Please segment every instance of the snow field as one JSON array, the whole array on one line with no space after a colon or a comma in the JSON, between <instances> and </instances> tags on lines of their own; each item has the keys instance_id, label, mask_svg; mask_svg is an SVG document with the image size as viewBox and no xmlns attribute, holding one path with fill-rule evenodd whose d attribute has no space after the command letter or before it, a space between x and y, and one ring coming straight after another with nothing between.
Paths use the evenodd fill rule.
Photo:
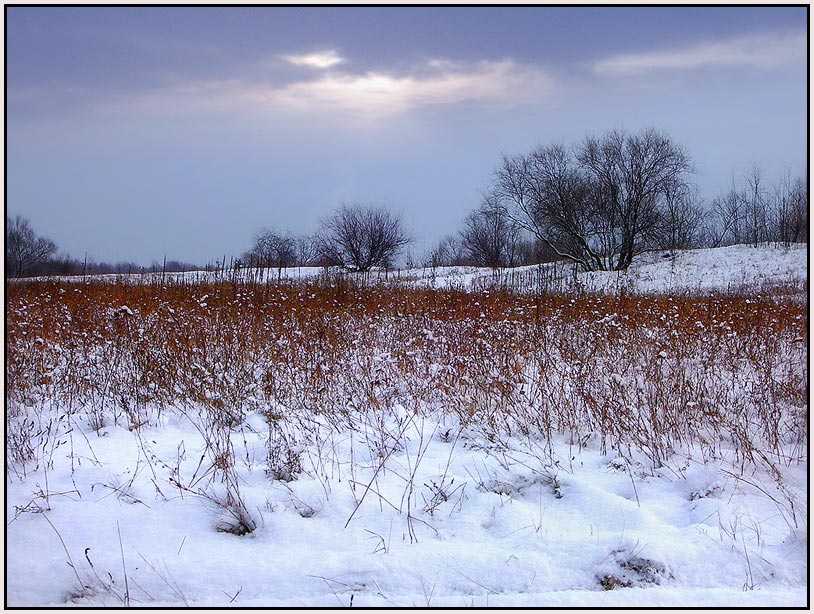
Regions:
<instances>
[{"instance_id":1,"label":"snow field","mask_svg":"<svg viewBox=\"0 0 814 614\"><path fill-rule=\"evenodd\" d=\"M807 316L799 302L748 296L518 296L372 288L314 282L281 286L220 284L193 286L23 285L9 289L7 341L7 605L349 606L443 605L642 606L804 606L807 598Z\"/></svg>"},{"instance_id":2,"label":"snow field","mask_svg":"<svg viewBox=\"0 0 814 614\"><path fill-rule=\"evenodd\" d=\"M302 464L321 468L288 483L270 481L264 456L267 434L250 430L251 419L232 436L243 500L259 524L253 533L239 537L216 529L230 515L206 496L170 488L168 475L193 476L206 443L179 420L147 428L138 437L124 427L107 427L87 440L73 442L74 474L56 469L49 485L54 493L48 512L19 514L9 528L10 605L74 603L92 605L122 605L124 578L117 530L121 531L131 605L225 605L239 589L236 605L273 601L280 605L346 605L352 594L356 604L409 605L524 604L672 604L724 605L746 586L756 589L736 596L741 604L801 605L806 577L806 531L789 527L770 500L744 481L723 477L721 469L733 469L725 460L701 464L677 457L657 471L613 453L603 454L591 443L579 451L561 439L546 453L534 442L513 438L493 444L476 431L395 410L385 426L400 437L391 441L386 464L352 455L352 449L367 448L350 434L327 434L322 446L306 450ZM601 592L601 581L610 575L631 583L625 602ZM80 591L56 532L44 525L44 514L58 530L86 588ZM11 488L9 509L22 508L30 494ZM804 489L805 468L789 468L785 478ZM773 493L770 477L758 473L750 478ZM217 492L223 485L214 479L205 492ZM83 554L86 548L96 571L97 579ZM693 602L692 594L710 598Z\"/></svg>"},{"instance_id":3,"label":"snow field","mask_svg":"<svg viewBox=\"0 0 814 614\"><path fill-rule=\"evenodd\" d=\"M470 604L601 605L625 604L700 605L802 605L806 578L805 530L788 528L771 501L741 480L721 478L726 461L702 464L677 458L657 472L588 443L580 452L560 438L542 458L536 443L513 438L495 444L471 429L452 428L457 438L444 437L452 425L403 414L387 417L392 432L401 433L382 468L375 459L351 457L351 448L365 447L349 433L330 435L331 457L309 448L302 461L322 468L288 483L269 481L264 458L267 435L244 428L232 435L244 502L259 524L254 532L240 537L216 529L230 515L205 496L170 488L168 475L190 480L207 445L180 420L144 429L138 436L123 427L106 427L86 441L75 441L73 474L55 465L50 487L54 491L48 512L18 514L9 528L10 584L9 605L37 604L122 605L124 579L118 534L120 528L131 605L226 605L236 593L235 605L259 604L345 606L353 594L355 605L466 605ZM56 533L43 522L45 515L58 530L86 588L80 589ZM632 584L615 590L625 598L601 590L601 581L611 575ZM26 504L27 493L10 488L9 515ZM785 476L803 487L804 467L794 467ZM204 484L208 494L220 490L219 479ZM772 488L769 477L757 474L763 488ZM440 484L448 498L433 500Z\"/></svg>"}]
</instances>

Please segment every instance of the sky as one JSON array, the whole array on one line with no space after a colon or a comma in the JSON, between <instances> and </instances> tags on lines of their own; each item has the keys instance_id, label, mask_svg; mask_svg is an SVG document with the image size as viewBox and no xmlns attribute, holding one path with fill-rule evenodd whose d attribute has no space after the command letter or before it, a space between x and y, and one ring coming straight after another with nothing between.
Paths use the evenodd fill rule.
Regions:
<instances>
[{"instance_id":1,"label":"sky","mask_svg":"<svg viewBox=\"0 0 814 614\"><path fill-rule=\"evenodd\" d=\"M693 178L708 202L758 164L770 178L807 172L807 7L576 7L428 8L6 7L6 164L7 216L27 216L38 233L54 239L63 253L103 261L159 262L165 257L199 264L243 253L261 227L308 234L340 203L381 204L400 214L413 239L412 256L418 260L444 235L457 232L466 213L477 207L503 154L519 154L549 143L577 144L588 135L656 128L690 152L696 169Z\"/></svg>"}]
</instances>

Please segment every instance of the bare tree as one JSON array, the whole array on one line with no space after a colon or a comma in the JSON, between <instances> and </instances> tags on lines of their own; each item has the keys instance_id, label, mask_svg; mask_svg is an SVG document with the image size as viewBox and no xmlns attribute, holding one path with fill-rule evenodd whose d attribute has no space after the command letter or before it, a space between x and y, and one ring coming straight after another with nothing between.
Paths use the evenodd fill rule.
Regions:
<instances>
[{"instance_id":1,"label":"bare tree","mask_svg":"<svg viewBox=\"0 0 814 614\"><path fill-rule=\"evenodd\" d=\"M714 247L723 245L746 244L756 245L766 242L773 241L785 243L808 242L808 185L803 178L792 179L788 173L772 186L768 185L760 168L755 166L744 176L742 184L736 184L734 178L728 191L713 200L707 223L710 245Z\"/></svg>"},{"instance_id":2,"label":"bare tree","mask_svg":"<svg viewBox=\"0 0 814 614\"><path fill-rule=\"evenodd\" d=\"M809 215L808 182L799 176L792 184L789 193L789 200L786 212L785 232L781 239L783 241L790 242L803 242L807 243L809 239Z\"/></svg>"},{"instance_id":3,"label":"bare tree","mask_svg":"<svg viewBox=\"0 0 814 614\"><path fill-rule=\"evenodd\" d=\"M742 194L744 212L743 219L745 223L745 239L754 246L769 240L769 229L770 225L769 216L768 196L766 190L763 169L755 165L745 176L745 184Z\"/></svg>"},{"instance_id":4,"label":"bare tree","mask_svg":"<svg viewBox=\"0 0 814 614\"><path fill-rule=\"evenodd\" d=\"M518 265L520 237L520 228L510 217L497 196L491 196L487 195L480 207L468 215L464 222L464 227L460 232L462 246L471 264L496 268Z\"/></svg>"},{"instance_id":5,"label":"bare tree","mask_svg":"<svg viewBox=\"0 0 814 614\"><path fill-rule=\"evenodd\" d=\"M578 149L577 158L583 168L590 172L598 187L601 201L601 218L605 223L604 233L618 243L618 248L614 247L615 260L614 269L623 270L627 268L636 254L648 248L649 234L660 224L666 191L686 182L692 167L688 154L665 134L649 129L636 134L614 131L601 138L588 137Z\"/></svg>"},{"instance_id":6,"label":"bare tree","mask_svg":"<svg viewBox=\"0 0 814 614\"><path fill-rule=\"evenodd\" d=\"M493 185L494 193L505 205L509 214L516 223L550 248L557 256L571 260L587 271L607 269L616 246L612 221L604 218L597 186L583 169L579 168L570 152L562 144L534 149L529 155L504 156L502 164L495 173Z\"/></svg>"},{"instance_id":7,"label":"bare tree","mask_svg":"<svg viewBox=\"0 0 814 614\"><path fill-rule=\"evenodd\" d=\"M586 271L627 268L636 254L652 246L654 232L664 220L666 198L670 190L684 189L691 166L688 155L667 136L651 129L636 134L614 131L601 138L589 137L572 153L561 144L538 148L527 155L504 157L502 165L495 173L493 189L517 223L549 247L558 257L570 259Z\"/></svg>"},{"instance_id":8,"label":"bare tree","mask_svg":"<svg viewBox=\"0 0 814 614\"><path fill-rule=\"evenodd\" d=\"M707 214L701 203L695 187L684 182L680 182L674 185L666 185L664 193L664 201L659 223L652 231L652 241L657 248L667 250L699 248L703 243L703 230Z\"/></svg>"},{"instance_id":9,"label":"bare tree","mask_svg":"<svg viewBox=\"0 0 814 614\"><path fill-rule=\"evenodd\" d=\"M295 248L297 263L298 266L317 266L319 262L320 253L318 237L315 235L302 235L295 238Z\"/></svg>"},{"instance_id":10,"label":"bare tree","mask_svg":"<svg viewBox=\"0 0 814 614\"><path fill-rule=\"evenodd\" d=\"M431 249L424 259L424 266L430 267L449 266L457 266L469 264L462 242L459 236L447 235L440 239L435 247Z\"/></svg>"},{"instance_id":11,"label":"bare tree","mask_svg":"<svg viewBox=\"0 0 814 614\"><path fill-rule=\"evenodd\" d=\"M242 260L248 266L254 266L262 268L277 268L279 278L283 269L297 265L297 251L295 239L290 235L285 235L265 228L254 236L252 248L242 256Z\"/></svg>"},{"instance_id":12,"label":"bare tree","mask_svg":"<svg viewBox=\"0 0 814 614\"><path fill-rule=\"evenodd\" d=\"M731 188L725 193L717 196L713 199L705 227L707 236L707 243L711 248L736 244L744 242L745 218L745 211L743 195L738 189L733 178Z\"/></svg>"},{"instance_id":13,"label":"bare tree","mask_svg":"<svg viewBox=\"0 0 814 614\"><path fill-rule=\"evenodd\" d=\"M30 225L29 220L17 214L14 220L6 219L6 250L5 263L6 277L21 277L33 274L57 252L57 246L55 242L45 237L38 237Z\"/></svg>"},{"instance_id":14,"label":"bare tree","mask_svg":"<svg viewBox=\"0 0 814 614\"><path fill-rule=\"evenodd\" d=\"M808 242L808 188L807 183L801 176L793 180L787 172L774 187L771 198L772 198L773 225L772 240L787 244L803 242Z\"/></svg>"},{"instance_id":15,"label":"bare tree","mask_svg":"<svg viewBox=\"0 0 814 614\"><path fill-rule=\"evenodd\" d=\"M403 250L410 242L403 229L400 217L382 207L343 204L331 215L323 221L320 242L321 255L330 263L354 272L366 272L375 267L390 267Z\"/></svg>"}]
</instances>

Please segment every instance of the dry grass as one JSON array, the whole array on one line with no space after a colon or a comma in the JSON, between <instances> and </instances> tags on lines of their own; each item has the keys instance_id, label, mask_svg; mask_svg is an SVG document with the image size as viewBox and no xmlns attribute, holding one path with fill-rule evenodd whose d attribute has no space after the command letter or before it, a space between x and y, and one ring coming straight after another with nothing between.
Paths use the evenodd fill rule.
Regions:
<instances>
[{"instance_id":1,"label":"dry grass","mask_svg":"<svg viewBox=\"0 0 814 614\"><path fill-rule=\"evenodd\" d=\"M334 424L349 423L361 412L400 405L417 414L431 407L498 438L513 435L547 440L562 434L579 446L591 441L607 450L644 452L656 469L678 452L715 458L734 446L737 464L772 466L800 461L807 455L807 312L799 302L747 295L658 297L549 294L531 297L492 291L476 293L358 286L342 278L292 284L128 285L113 283L22 283L7 285L7 457L12 471L37 457L51 416L83 417L96 429L112 423L135 429L155 422L168 407L182 408L211 443L212 468L229 479L229 434L251 410L267 415L279 454L290 455L286 425L294 416L319 416Z\"/></svg>"}]
</instances>

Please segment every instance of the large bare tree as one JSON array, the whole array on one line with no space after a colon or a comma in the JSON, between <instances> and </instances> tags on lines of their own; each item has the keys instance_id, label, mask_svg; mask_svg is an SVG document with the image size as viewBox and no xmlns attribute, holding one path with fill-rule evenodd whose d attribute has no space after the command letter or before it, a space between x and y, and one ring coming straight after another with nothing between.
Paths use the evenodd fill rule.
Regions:
<instances>
[{"instance_id":1,"label":"large bare tree","mask_svg":"<svg viewBox=\"0 0 814 614\"><path fill-rule=\"evenodd\" d=\"M320 241L323 258L328 262L354 272L366 272L375 267L390 267L410 241L404 231L400 217L383 207L367 206L357 204L347 205L343 204L323 221Z\"/></svg>"},{"instance_id":2,"label":"large bare tree","mask_svg":"<svg viewBox=\"0 0 814 614\"><path fill-rule=\"evenodd\" d=\"M608 257L613 254L613 243L609 244L596 186L587 173L577 165L573 156L562 144L537 148L527 155L505 156L494 177L493 190L515 222L553 250L557 256L575 261L584 270L602 270L607 268Z\"/></svg>"},{"instance_id":3,"label":"large bare tree","mask_svg":"<svg viewBox=\"0 0 814 614\"><path fill-rule=\"evenodd\" d=\"M577 150L577 160L592 176L598 187L604 216L611 223L607 230L619 244L614 248L615 263L613 269L622 270L627 268L636 254L649 247L647 235L661 223L666 192L688 182L687 176L692 170L692 164L687 153L667 135L648 129L635 134L615 130L600 138L588 136Z\"/></svg>"},{"instance_id":4,"label":"large bare tree","mask_svg":"<svg viewBox=\"0 0 814 614\"><path fill-rule=\"evenodd\" d=\"M667 136L651 129L636 134L614 131L600 138L589 137L573 151L560 144L537 148L529 154L504 158L495 175L493 188L514 219L561 257L572 260L586 271L627 268L636 254L652 246L653 232L663 223L667 193L686 184L691 165L688 155Z\"/></svg>"},{"instance_id":5,"label":"large bare tree","mask_svg":"<svg viewBox=\"0 0 814 614\"><path fill-rule=\"evenodd\" d=\"M38 237L31 227L29 220L17 214L13 220L6 218L5 273L7 277L21 277L33 274L57 252L57 246L55 242L45 237Z\"/></svg>"}]
</instances>

